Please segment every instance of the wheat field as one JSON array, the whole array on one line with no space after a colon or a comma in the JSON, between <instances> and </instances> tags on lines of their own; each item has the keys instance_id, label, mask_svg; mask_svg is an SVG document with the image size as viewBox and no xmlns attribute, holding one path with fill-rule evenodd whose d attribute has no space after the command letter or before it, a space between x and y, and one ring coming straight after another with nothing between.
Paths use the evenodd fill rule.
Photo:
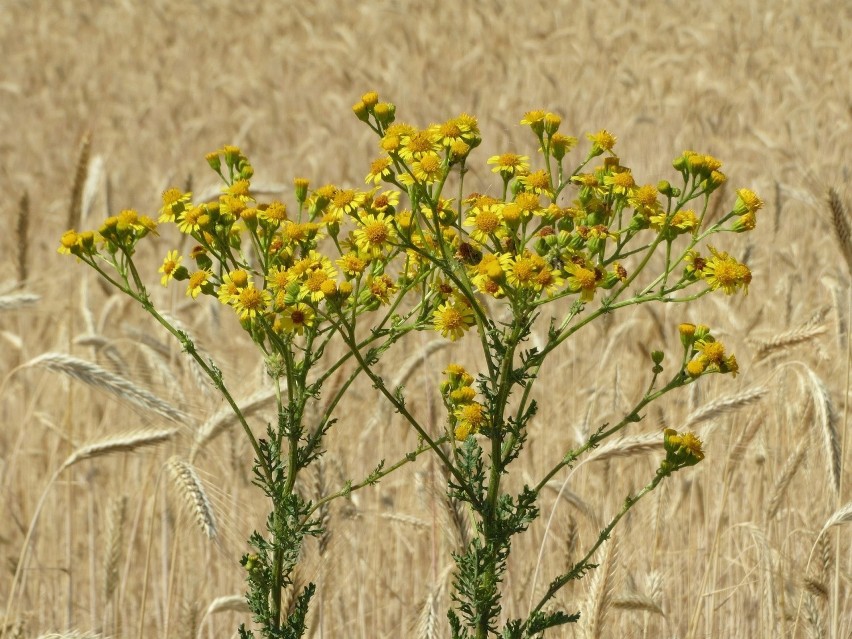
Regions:
<instances>
[{"instance_id":1,"label":"wheat field","mask_svg":"<svg viewBox=\"0 0 852 639\"><path fill-rule=\"evenodd\" d=\"M478 116L484 141L470 165L481 190L496 189L484 160L508 149L534 156L535 142L519 121L527 109L546 108L563 116L563 130L577 136L605 127L619 136L618 153L641 182L674 177L670 160L688 148L720 157L730 181L723 198L732 204L734 188L751 187L767 201L755 232L726 242L755 273L748 297L712 296L690 307L643 307L590 325L543 370L523 474L528 482L597 425L620 417L643 392L650 348L677 353L677 322L707 322L736 354L742 369L737 379L712 377L654 407L623 439L556 480L540 505L544 516L514 546L504 600L505 615L524 615L534 595L596 539L602 523L653 474L661 451L647 444L662 426L695 428L706 442L706 461L674 476L620 524L595 573L559 595L566 609L583 611L581 622L552 636L653 638L762 637L851 637L852 628L852 535L848 409L852 192L849 188L852 141L852 4L839 0L676 2L512 2L366 1L362 3L1 0L0 36L6 61L0 80L0 188L4 194L0 297L0 613L6 637L71 636L229 638L248 617L240 558L251 530L262 527L267 507L250 482L251 451L222 404L182 357L179 346L139 308L100 284L89 270L56 253L59 235L71 225L90 227L122 207L154 214L164 188L216 189L203 154L228 143L240 145L255 166L254 185L291 200L293 176L360 188L378 147L349 107L368 89L395 103L399 119L421 126L466 112ZM301 580L319 583L309 637L447 637L451 553L468 532L463 514L448 509L438 468L423 458L326 511L329 535L307 545ZM354 386L310 487L311 497L326 494L415 447L417 438L365 382ZM164 236L142 257L159 301L216 361L259 430L273 416L261 363L232 316L154 286L156 267L173 240ZM417 336L382 361L382 371L405 382L412 411L442 429L438 374L450 361L467 361L464 342L438 347L435 334ZM27 566L10 599L17 564L24 556Z\"/></svg>"}]
</instances>

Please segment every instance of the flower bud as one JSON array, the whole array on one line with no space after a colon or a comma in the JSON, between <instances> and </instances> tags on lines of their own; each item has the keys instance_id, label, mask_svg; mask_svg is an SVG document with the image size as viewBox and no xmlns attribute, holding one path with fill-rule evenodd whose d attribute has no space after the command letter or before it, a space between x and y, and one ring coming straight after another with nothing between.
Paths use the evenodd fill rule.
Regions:
<instances>
[{"instance_id":1,"label":"flower bud","mask_svg":"<svg viewBox=\"0 0 852 639\"><path fill-rule=\"evenodd\" d=\"M685 349L689 349L692 345L695 338L696 326L691 323L681 323L678 327L681 341Z\"/></svg>"},{"instance_id":2,"label":"flower bud","mask_svg":"<svg viewBox=\"0 0 852 639\"><path fill-rule=\"evenodd\" d=\"M756 215L752 212L747 212L734 221L731 229L735 232L747 232L753 230L756 225Z\"/></svg>"},{"instance_id":3,"label":"flower bud","mask_svg":"<svg viewBox=\"0 0 852 639\"><path fill-rule=\"evenodd\" d=\"M378 103L379 99L378 93L372 91L364 94L361 98L361 103L363 103L368 110L372 109Z\"/></svg>"},{"instance_id":4,"label":"flower bud","mask_svg":"<svg viewBox=\"0 0 852 639\"><path fill-rule=\"evenodd\" d=\"M365 122L369 122L369 115L368 110L366 104L362 101L360 101L352 106L352 111L360 121Z\"/></svg>"},{"instance_id":5,"label":"flower bud","mask_svg":"<svg viewBox=\"0 0 852 639\"><path fill-rule=\"evenodd\" d=\"M309 185L309 180L305 178L300 178L298 177L294 179L295 190L295 194L297 201L301 204L303 204L307 198L307 194Z\"/></svg>"},{"instance_id":6,"label":"flower bud","mask_svg":"<svg viewBox=\"0 0 852 639\"><path fill-rule=\"evenodd\" d=\"M556 133L561 123L561 117L555 114L551 113L547 113L544 118L544 131L549 137Z\"/></svg>"},{"instance_id":7,"label":"flower bud","mask_svg":"<svg viewBox=\"0 0 852 639\"><path fill-rule=\"evenodd\" d=\"M377 120L382 126L386 126L392 123L395 119L395 105L391 103L383 102L375 105L373 112Z\"/></svg>"},{"instance_id":8,"label":"flower bud","mask_svg":"<svg viewBox=\"0 0 852 639\"><path fill-rule=\"evenodd\" d=\"M219 173L221 169L221 159L219 154L219 150L214 152L209 153L204 157L210 166L215 172Z\"/></svg>"}]
</instances>

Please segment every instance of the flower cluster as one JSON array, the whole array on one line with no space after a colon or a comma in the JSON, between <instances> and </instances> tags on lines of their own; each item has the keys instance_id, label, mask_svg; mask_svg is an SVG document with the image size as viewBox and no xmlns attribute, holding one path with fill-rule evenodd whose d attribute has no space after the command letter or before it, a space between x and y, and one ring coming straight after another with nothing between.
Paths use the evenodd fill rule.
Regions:
<instances>
[{"instance_id":1,"label":"flower cluster","mask_svg":"<svg viewBox=\"0 0 852 639\"><path fill-rule=\"evenodd\" d=\"M473 388L473 378L462 366L455 364L450 364L444 372L446 379L441 384L441 392L448 410L451 430L456 440L462 441L472 434L478 433L488 425L488 417L486 407L475 400L476 392Z\"/></svg>"},{"instance_id":2,"label":"flower cluster","mask_svg":"<svg viewBox=\"0 0 852 639\"><path fill-rule=\"evenodd\" d=\"M701 440L692 432L678 433L673 429L664 429L664 448L667 455L658 472L668 474L685 467L695 465L704 459Z\"/></svg>"},{"instance_id":3,"label":"flower cluster","mask_svg":"<svg viewBox=\"0 0 852 639\"><path fill-rule=\"evenodd\" d=\"M711 229L704 228L704 212L688 204L711 193L726 180L717 158L687 150L672 163L684 178L680 189L666 181L642 185L614 153L617 138L606 129L586 135L591 147L573 172L565 166L567 156L578 144L577 138L560 133L561 117L542 110L528 111L522 120L538 140L543 166L535 169L529 156L507 151L486 160L503 181L502 197L471 193L458 200L445 198L442 192L454 166L464 166L481 139L476 117L466 114L422 128L396 121L395 106L368 92L352 110L377 133L381 155L370 164L365 190L326 185L310 191L307 179L295 179L296 212L280 201L259 202L250 188L254 168L239 148L230 145L207 155L207 162L225 183L218 199L196 203L191 194L172 188L164 192L158 222L171 224L197 242L187 258L170 249L160 267L162 284L185 280L188 297L214 296L234 310L248 331L262 325L277 334L302 334L331 314L361 312L389 305L417 282L423 282L421 306L435 331L453 341L486 319L487 307L476 298L506 299L527 310L561 297L574 296L582 303L592 302L601 290L620 294L632 281L629 256L637 252L630 242L653 249L659 243L670 245L685 235L687 246L670 264L684 267L679 281L668 282L668 271L658 296L669 295L701 280L707 283L707 291L746 292L752 275L748 267L713 247L702 257L695 245L710 232L752 230L762 201L749 189L739 189L733 210ZM129 210L107 219L98 232L66 232L58 250L91 260L102 251L117 263L132 255L137 241L158 228L154 219ZM588 165L602 155L600 166ZM250 248L258 259L247 258Z\"/></svg>"},{"instance_id":4,"label":"flower cluster","mask_svg":"<svg viewBox=\"0 0 852 639\"><path fill-rule=\"evenodd\" d=\"M735 356L726 354L725 346L711 335L709 327L699 324L683 323L678 327L686 356L686 363L684 369L690 378L696 378L707 373L729 373L735 377L740 370Z\"/></svg>"}]
</instances>

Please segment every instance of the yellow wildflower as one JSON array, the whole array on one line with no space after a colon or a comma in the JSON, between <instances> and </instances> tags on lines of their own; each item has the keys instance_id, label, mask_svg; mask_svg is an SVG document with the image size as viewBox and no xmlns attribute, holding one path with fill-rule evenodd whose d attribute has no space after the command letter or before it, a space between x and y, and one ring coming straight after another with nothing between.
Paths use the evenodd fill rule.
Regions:
<instances>
[{"instance_id":1,"label":"yellow wildflower","mask_svg":"<svg viewBox=\"0 0 852 639\"><path fill-rule=\"evenodd\" d=\"M617 140L616 136L604 129L602 129L595 133L590 133L586 136L593 144L590 154L592 156L600 155L606 151L611 151Z\"/></svg>"},{"instance_id":2,"label":"yellow wildflower","mask_svg":"<svg viewBox=\"0 0 852 639\"><path fill-rule=\"evenodd\" d=\"M751 272L747 266L740 263L726 253L718 251L712 247L708 247L713 256L707 260L702 273L711 290L716 290L720 288L727 294L732 294L742 288L747 293L749 284L751 280Z\"/></svg>"},{"instance_id":3,"label":"yellow wildflower","mask_svg":"<svg viewBox=\"0 0 852 639\"><path fill-rule=\"evenodd\" d=\"M462 300L454 299L441 304L433 313L433 320L434 330L453 341L455 341L464 335L475 322L473 311L469 305Z\"/></svg>"},{"instance_id":4,"label":"yellow wildflower","mask_svg":"<svg viewBox=\"0 0 852 639\"><path fill-rule=\"evenodd\" d=\"M581 301L591 301L594 297L599 281L596 269L592 266L588 264L577 264L573 262L568 262L564 268L565 272L569 276L566 281L568 288L573 292L581 292Z\"/></svg>"},{"instance_id":5,"label":"yellow wildflower","mask_svg":"<svg viewBox=\"0 0 852 639\"><path fill-rule=\"evenodd\" d=\"M494 164L493 173L500 173L504 179L508 179L514 176L525 175L530 170L529 157L512 153L503 153L503 154L492 156L487 160L487 164Z\"/></svg>"},{"instance_id":6,"label":"yellow wildflower","mask_svg":"<svg viewBox=\"0 0 852 639\"><path fill-rule=\"evenodd\" d=\"M271 304L271 295L269 291L264 289L260 290L254 287L252 283L249 284L240 290L233 300L233 305L235 309L239 314L241 320L247 320L254 319L257 315L266 312Z\"/></svg>"},{"instance_id":7,"label":"yellow wildflower","mask_svg":"<svg viewBox=\"0 0 852 639\"><path fill-rule=\"evenodd\" d=\"M208 280L211 274L209 270L200 270L190 274L186 295L195 299L202 291L210 286Z\"/></svg>"},{"instance_id":8,"label":"yellow wildflower","mask_svg":"<svg viewBox=\"0 0 852 639\"><path fill-rule=\"evenodd\" d=\"M275 324L275 328L280 332L295 333L301 335L304 333L306 327L311 327L314 323L315 314L311 307L306 304L300 302L291 306L287 306L281 311L280 315Z\"/></svg>"},{"instance_id":9,"label":"yellow wildflower","mask_svg":"<svg viewBox=\"0 0 852 639\"><path fill-rule=\"evenodd\" d=\"M383 181L389 181L393 178L392 163L391 159L388 157L383 157L371 162L370 171L365 179L365 183L373 183L377 185Z\"/></svg>"},{"instance_id":10,"label":"yellow wildflower","mask_svg":"<svg viewBox=\"0 0 852 639\"><path fill-rule=\"evenodd\" d=\"M161 281L161 285L165 287L174 276L175 272L178 268L182 259L177 250L169 250L162 265L157 271L163 274Z\"/></svg>"},{"instance_id":11,"label":"yellow wildflower","mask_svg":"<svg viewBox=\"0 0 852 639\"><path fill-rule=\"evenodd\" d=\"M474 240L482 244L486 244L492 237L503 235L501 232L502 219L502 206L499 204L492 204L479 207L475 207L470 210L469 215L464 222L464 226L473 227L470 235Z\"/></svg>"}]
</instances>

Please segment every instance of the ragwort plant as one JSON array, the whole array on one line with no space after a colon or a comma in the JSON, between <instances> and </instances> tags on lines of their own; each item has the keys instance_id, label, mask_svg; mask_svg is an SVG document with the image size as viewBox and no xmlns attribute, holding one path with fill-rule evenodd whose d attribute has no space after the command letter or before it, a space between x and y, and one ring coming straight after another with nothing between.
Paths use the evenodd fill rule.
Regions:
<instances>
[{"instance_id":1,"label":"ragwort plant","mask_svg":"<svg viewBox=\"0 0 852 639\"><path fill-rule=\"evenodd\" d=\"M323 439L334 423L334 412L364 365L373 366L392 343L416 328L428 329L432 298L426 295L420 303L401 308L407 292L421 284L428 274L410 265L414 258L390 241L394 232L390 219L398 194L347 190L328 185L310 192L307 179L295 179L297 210L293 215L282 201L259 203L251 192L252 165L237 147L228 146L207 156L208 163L223 181L222 194L211 202L193 202L192 195L173 188L164 193L158 221L129 209L107 219L98 231L64 233L59 251L77 256L118 289L135 300L181 342L183 350L198 363L233 410L254 452L254 482L270 500L266 534L254 532L249 541L254 551L241 557L248 585L247 599L263 637L302 637L314 583L305 586L289 612L282 607L282 591L294 584L293 575L305 537L322 535L320 510L332 500L374 483L427 450L423 442L397 462L386 467L383 459L369 476L310 502L299 489L302 473L323 454ZM188 257L168 250L159 270L163 287L181 281L189 298L213 297L231 309L262 355L277 399L277 423L268 425L265 437L257 437L230 392L220 369L198 351L189 336L156 307L134 260L140 240L160 232L168 224L197 242ZM340 322L351 328L360 360L354 370L345 368L354 355L328 356ZM369 330L364 337L354 338L355 325L363 323L369 315ZM243 626L241 637L254 636ZM434 447L443 439L429 440Z\"/></svg>"},{"instance_id":2,"label":"ragwort plant","mask_svg":"<svg viewBox=\"0 0 852 639\"><path fill-rule=\"evenodd\" d=\"M528 156L508 152L487 159L503 182L500 198L464 191L469 152L480 141L476 118L466 115L422 129L394 122L394 109L368 93L354 108L355 115L376 131L384 154L372 164L369 177L389 182L405 193L411 208L397 212L391 224L397 246L413 254L432 271L424 283L440 294L432 313L433 329L455 341L474 328L486 367L474 375L457 365L448 366L440 390L448 415L445 437L451 442L439 453L448 476L450 497L467 505L474 516L475 534L467 546L455 555L454 606L448 613L453 639L539 636L548 628L579 620L579 613L546 610L559 590L596 566L590 561L621 518L670 474L703 459L702 443L695 434L666 429L661 438L665 456L648 484L624 503L580 561L564 574L555 575L546 591L524 619L511 619L500 629L501 588L514 535L524 532L539 514L536 502L546 482L606 439L642 419L642 411L655 400L708 374L738 373L737 361L704 325L680 324L682 355L665 377L662 351L652 352L647 391L618 423L601 425L578 449L566 451L561 460L518 494L506 492L504 480L524 449L530 423L538 408L531 394L545 359L591 321L624 307L648 303L686 303L718 290L728 294L747 290L752 275L747 266L711 246L700 252L705 240L716 233L751 231L762 202L750 189L739 189L733 209L712 224L706 221L710 197L725 181L718 159L688 150L673 161L683 184L636 184L631 171L612 151L617 139L605 129L587 136L592 146L574 169L566 168L566 158L579 141L559 132L560 116L542 111L527 112L520 124L529 126L541 152L541 168L533 168ZM406 411L403 390L387 388L358 353L359 362L387 399L422 433L423 427ZM537 320L548 321L546 344L540 348L525 346ZM360 352L351 326L343 318L335 319L351 350ZM660 272L648 273L654 255L664 257ZM450 176L457 182L456 199L447 197ZM593 160L603 156L602 165L587 168Z\"/></svg>"},{"instance_id":3,"label":"ragwort plant","mask_svg":"<svg viewBox=\"0 0 852 639\"><path fill-rule=\"evenodd\" d=\"M617 139L605 130L587 136L592 146L576 167L566 169L566 159L578 140L558 132L560 117L533 110L522 119L538 141L542 167L533 170L528 156L505 152L488 160L503 182L499 198L464 191L469 154L482 142L476 119L468 114L422 129L395 122L395 107L368 92L353 110L380 138L381 157L371 164L365 192L328 185L309 192L307 180L294 181L298 211L293 217L282 202L258 203L250 191L253 169L240 150L228 146L206 158L224 182L222 195L214 202L193 203L191 195L172 188L164 194L159 223L172 223L198 243L189 256L191 270L176 251L169 251L161 267L162 283L186 282L188 297L213 296L231 307L266 359L269 374L279 390L278 423L269 427L265 438L256 438L226 388L220 370L198 355L190 339L156 311L133 261L137 241L157 230L157 222L130 210L108 219L98 232L66 232L59 251L75 255L137 301L183 343L183 349L201 365L236 413L255 452L255 479L272 503L266 533L251 536L254 552L244 556L251 607L264 637L301 637L314 585L306 586L289 617L281 609L281 590L290 583L304 537L321 532L315 512L324 502L372 483L429 449L438 457L449 478L448 493L471 509L476 535L454 557L457 567L449 621L453 638L535 637L552 627L579 620L579 613L551 609L559 589L596 567L591 559L625 513L670 474L703 459L702 444L693 433L662 433L663 461L646 486L626 500L579 562L553 580L525 619L512 619L499 629L502 584L514 536L525 531L539 514L536 502L546 482L609 437L640 420L649 403L708 374L737 373L737 361L704 325L680 324L682 355L665 377L662 351L652 352L647 391L617 424L604 424L518 495L506 492L504 479L522 452L537 405L531 394L546 358L591 321L624 307L648 303L685 303L715 291L748 291L750 270L726 253L702 244L712 234L753 230L761 199L741 188L733 209L716 222L705 221L711 194L726 180L717 159L687 150L673 162L683 184L639 185L612 150ZM322 453L322 441L346 389L362 371L418 434L419 446L395 464L312 504L296 491L298 474ZM374 368L379 356L406 333L432 329L453 342L475 332L486 366L474 376L459 365L448 366L439 390L448 415L444 432L432 432L407 409L404 388L389 388ZM305 424L305 406L318 399L324 382L351 358L356 366L327 402L316 425ZM548 320L547 343L540 348L524 346L536 322ZM329 365L321 358L335 335L343 339L349 352ZM664 255L661 271L648 274L654 255ZM592 161L603 156L602 165L587 169ZM445 197L451 185L457 188L454 198Z\"/></svg>"}]
</instances>

